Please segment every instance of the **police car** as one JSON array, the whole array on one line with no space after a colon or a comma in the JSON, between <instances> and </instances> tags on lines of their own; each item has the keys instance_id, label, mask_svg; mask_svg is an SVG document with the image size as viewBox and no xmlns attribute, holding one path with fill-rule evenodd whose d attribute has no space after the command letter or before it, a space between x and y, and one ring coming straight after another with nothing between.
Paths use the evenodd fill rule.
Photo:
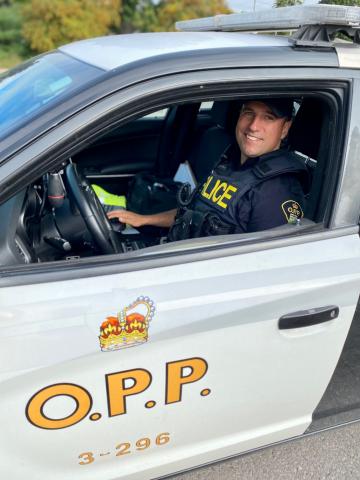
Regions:
<instances>
[{"instance_id":1,"label":"police car","mask_svg":"<svg viewBox=\"0 0 360 480\"><path fill-rule=\"evenodd\" d=\"M360 65L359 36L360 14L359 8L316 5L194 20L177 25L181 32L114 36L77 42L36 58L3 75L0 80L0 331L1 405L0 470L3 479L147 479L161 477L277 442L359 419L359 314L356 308L360 290L360 247L358 222L360 209ZM115 202L127 202L134 181L143 171L172 180L186 159L197 182L202 181L231 137L241 104L249 98L262 100L270 97L294 99L297 111L288 141L308 167L312 180L304 218L276 228L254 233L212 236L164 244L161 231L120 231L119 225L109 223L98 197L115 195ZM269 30L286 31L287 35L261 34ZM158 181L157 190L167 192L167 185ZM335 38L338 31L354 42Z\"/></svg>"}]
</instances>

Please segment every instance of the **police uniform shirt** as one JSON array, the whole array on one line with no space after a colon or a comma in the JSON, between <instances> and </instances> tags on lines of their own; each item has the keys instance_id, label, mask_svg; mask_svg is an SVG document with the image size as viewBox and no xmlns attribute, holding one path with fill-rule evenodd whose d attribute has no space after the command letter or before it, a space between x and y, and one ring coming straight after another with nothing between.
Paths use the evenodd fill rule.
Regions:
<instances>
[{"instance_id":1,"label":"police uniform shirt","mask_svg":"<svg viewBox=\"0 0 360 480\"><path fill-rule=\"evenodd\" d=\"M303 217L304 201L304 194L299 173L304 176L305 169L294 153L283 150L279 150L254 158L249 158L244 164L240 166L240 151L237 145L231 147L225 156L225 163L221 162L209 176L207 180L200 189L195 199L194 209L202 211L210 211L216 214L224 222L235 227L235 232L254 232L268 229L288 223L295 223ZM244 180L250 176L245 174L257 166L266 166L280 160L286 166L298 165L299 171L286 172L286 167L283 173L266 178L243 192Z\"/></svg>"}]
</instances>

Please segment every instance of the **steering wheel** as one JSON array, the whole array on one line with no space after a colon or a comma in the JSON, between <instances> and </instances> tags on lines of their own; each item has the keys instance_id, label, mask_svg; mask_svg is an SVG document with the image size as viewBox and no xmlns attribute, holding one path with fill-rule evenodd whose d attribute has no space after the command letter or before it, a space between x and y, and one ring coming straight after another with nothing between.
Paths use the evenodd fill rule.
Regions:
<instances>
[{"instance_id":1,"label":"steering wheel","mask_svg":"<svg viewBox=\"0 0 360 480\"><path fill-rule=\"evenodd\" d=\"M66 167L65 172L67 183L70 193L76 204L85 223L97 246L103 254L119 253L123 251L120 242L116 233L113 229L98 198L86 178L78 172L76 164L70 162Z\"/></svg>"}]
</instances>

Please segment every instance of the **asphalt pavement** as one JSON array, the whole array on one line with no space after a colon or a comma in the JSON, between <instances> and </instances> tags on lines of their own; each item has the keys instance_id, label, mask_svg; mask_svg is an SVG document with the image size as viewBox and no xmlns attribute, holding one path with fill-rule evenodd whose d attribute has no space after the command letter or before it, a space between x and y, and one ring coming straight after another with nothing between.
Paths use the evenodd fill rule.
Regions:
<instances>
[{"instance_id":1,"label":"asphalt pavement","mask_svg":"<svg viewBox=\"0 0 360 480\"><path fill-rule=\"evenodd\" d=\"M174 480L326 480L355 480L360 479L360 421L352 424L314 434L260 450L206 467L199 468L193 471L170 477Z\"/></svg>"}]
</instances>

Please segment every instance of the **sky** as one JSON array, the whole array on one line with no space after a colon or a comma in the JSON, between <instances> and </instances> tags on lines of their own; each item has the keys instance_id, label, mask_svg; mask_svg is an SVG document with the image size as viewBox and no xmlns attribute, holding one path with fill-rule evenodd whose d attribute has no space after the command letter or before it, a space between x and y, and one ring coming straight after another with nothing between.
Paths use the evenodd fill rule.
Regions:
<instances>
[{"instance_id":1,"label":"sky","mask_svg":"<svg viewBox=\"0 0 360 480\"><path fill-rule=\"evenodd\" d=\"M236 12L243 11L254 11L254 1L255 3L255 11L261 10L265 10L271 8L275 2L275 0L227 0L229 7ZM314 4L318 3L318 0L304 0L304 5Z\"/></svg>"}]
</instances>

